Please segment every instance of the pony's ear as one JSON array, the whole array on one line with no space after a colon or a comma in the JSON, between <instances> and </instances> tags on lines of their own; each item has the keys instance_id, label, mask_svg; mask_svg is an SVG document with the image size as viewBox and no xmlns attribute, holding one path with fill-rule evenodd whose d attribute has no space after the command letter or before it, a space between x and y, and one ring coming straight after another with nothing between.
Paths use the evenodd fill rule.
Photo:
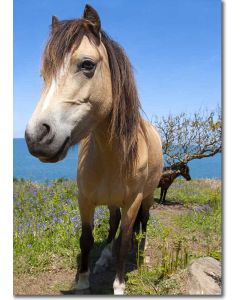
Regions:
<instances>
[{"instance_id":1,"label":"pony's ear","mask_svg":"<svg viewBox=\"0 0 240 300\"><path fill-rule=\"evenodd\" d=\"M101 23L100 18L97 12L94 8L87 4L86 5L84 11L83 18L89 22L92 27L93 30L95 34L99 35L99 34L101 27Z\"/></svg>"},{"instance_id":2,"label":"pony's ear","mask_svg":"<svg viewBox=\"0 0 240 300\"><path fill-rule=\"evenodd\" d=\"M51 27L52 25L52 31L53 31L58 27L59 21L57 17L56 16L52 16L52 22Z\"/></svg>"}]
</instances>

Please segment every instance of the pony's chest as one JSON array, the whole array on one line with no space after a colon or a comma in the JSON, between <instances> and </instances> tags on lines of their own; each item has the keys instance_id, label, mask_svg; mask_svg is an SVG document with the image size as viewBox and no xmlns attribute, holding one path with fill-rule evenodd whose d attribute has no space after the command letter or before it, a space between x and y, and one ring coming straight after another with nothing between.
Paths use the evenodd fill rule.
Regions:
<instances>
[{"instance_id":1,"label":"pony's chest","mask_svg":"<svg viewBox=\"0 0 240 300\"><path fill-rule=\"evenodd\" d=\"M135 197L139 192L143 190L147 175L147 159L137 163L139 164L136 172L130 179L123 178L120 171L121 161L112 155L105 155L105 160L94 151L89 147L86 155L79 155L78 174L78 185L80 196L97 205L115 205L121 207Z\"/></svg>"},{"instance_id":2,"label":"pony's chest","mask_svg":"<svg viewBox=\"0 0 240 300\"><path fill-rule=\"evenodd\" d=\"M79 188L80 194L96 205L115 205L122 206L127 193L127 188L121 183L120 179L116 176L111 176L111 174L103 174L102 175L93 172L91 177L90 174L80 174L83 176L79 176L78 184Z\"/></svg>"}]
</instances>

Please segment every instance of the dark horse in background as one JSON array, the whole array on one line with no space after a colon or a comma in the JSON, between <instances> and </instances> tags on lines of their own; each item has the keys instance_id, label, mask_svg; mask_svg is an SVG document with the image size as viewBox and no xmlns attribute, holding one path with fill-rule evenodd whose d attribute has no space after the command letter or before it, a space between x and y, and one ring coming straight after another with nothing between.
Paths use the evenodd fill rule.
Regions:
<instances>
[{"instance_id":1,"label":"dark horse in background","mask_svg":"<svg viewBox=\"0 0 240 300\"><path fill-rule=\"evenodd\" d=\"M170 167L164 167L162 176L161 177L158 186L158 188L161 188L160 203L165 204L166 204L166 195L169 188L173 182L177 177L182 176L188 181L192 180L191 179L189 167L184 163L179 163L181 164L174 165Z\"/></svg>"}]
</instances>

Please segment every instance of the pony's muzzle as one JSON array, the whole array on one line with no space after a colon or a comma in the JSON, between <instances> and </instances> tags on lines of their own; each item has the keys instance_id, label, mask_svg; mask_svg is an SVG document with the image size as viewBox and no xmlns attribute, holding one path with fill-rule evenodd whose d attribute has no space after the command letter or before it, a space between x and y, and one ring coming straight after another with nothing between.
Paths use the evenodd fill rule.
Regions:
<instances>
[{"instance_id":1,"label":"pony's muzzle","mask_svg":"<svg viewBox=\"0 0 240 300\"><path fill-rule=\"evenodd\" d=\"M28 148L29 152L34 156L38 157L41 161L46 162L55 162L63 158L63 152L65 157L65 153L69 145L69 137L67 137L62 141L56 139L56 133L53 127L48 123L42 123L36 124L35 122L34 126L28 126L25 132L25 138Z\"/></svg>"},{"instance_id":2,"label":"pony's muzzle","mask_svg":"<svg viewBox=\"0 0 240 300\"><path fill-rule=\"evenodd\" d=\"M38 144L49 144L53 141L55 133L53 132L50 125L46 123L43 123L36 126L35 127L33 132L28 126L25 132L25 138L27 143L30 147L35 145Z\"/></svg>"}]
</instances>

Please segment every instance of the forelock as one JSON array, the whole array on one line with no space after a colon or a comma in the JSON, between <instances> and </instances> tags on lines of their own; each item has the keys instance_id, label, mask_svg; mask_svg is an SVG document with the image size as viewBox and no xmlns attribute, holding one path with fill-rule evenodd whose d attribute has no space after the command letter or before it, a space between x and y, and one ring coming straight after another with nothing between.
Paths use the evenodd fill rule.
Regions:
<instances>
[{"instance_id":1,"label":"forelock","mask_svg":"<svg viewBox=\"0 0 240 300\"><path fill-rule=\"evenodd\" d=\"M65 57L70 53L77 49L81 43L83 36L85 35L92 41L96 44L99 42L92 32L89 29L89 22L83 19L76 19L70 20L59 21L58 25L51 30L48 41L45 48L42 59L42 72L43 76L47 79L55 77L64 62Z\"/></svg>"}]
</instances>

